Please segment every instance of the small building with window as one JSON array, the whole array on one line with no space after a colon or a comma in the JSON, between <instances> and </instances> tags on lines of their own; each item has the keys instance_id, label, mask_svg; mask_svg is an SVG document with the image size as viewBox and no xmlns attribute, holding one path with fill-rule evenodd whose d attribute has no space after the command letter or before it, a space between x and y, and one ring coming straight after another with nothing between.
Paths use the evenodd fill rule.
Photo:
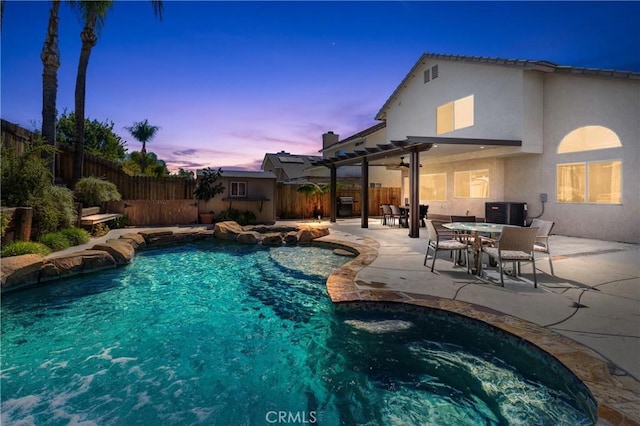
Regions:
<instances>
[{"instance_id":1,"label":"small building with window","mask_svg":"<svg viewBox=\"0 0 640 426\"><path fill-rule=\"evenodd\" d=\"M243 212L250 211L255 214L257 223L272 223L276 221L276 176L272 172L258 171L244 171L224 170L219 180L224 188L224 192L209 200L200 211L213 211L216 217L224 210L233 209Z\"/></svg>"},{"instance_id":2,"label":"small building with window","mask_svg":"<svg viewBox=\"0 0 640 426\"><path fill-rule=\"evenodd\" d=\"M446 55L426 53L421 56L378 112L375 118L385 123L385 141L375 149L347 152L323 162L326 167L353 165L366 158L368 166L396 161L410 154L418 172L402 171L403 197L429 205L429 214L485 216L486 202L527 202L529 219L537 217L555 222L554 232L558 234L615 241L640 242L640 73L632 72L562 66L544 61ZM415 199L411 190L412 182L417 192Z\"/></svg>"}]
</instances>

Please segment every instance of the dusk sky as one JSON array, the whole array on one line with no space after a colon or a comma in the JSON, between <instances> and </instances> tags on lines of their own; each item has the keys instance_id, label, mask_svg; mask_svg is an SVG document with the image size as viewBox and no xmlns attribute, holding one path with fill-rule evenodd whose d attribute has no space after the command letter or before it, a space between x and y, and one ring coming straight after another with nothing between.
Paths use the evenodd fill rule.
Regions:
<instances>
[{"instance_id":1,"label":"dusk sky","mask_svg":"<svg viewBox=\"0 0 640 426\"><path fill-rule=\"evenodd\" d=\"M142 147L123 128L145 119L162 129L146 147L168 163L170 170L212 167L258 170L265 153L284 150L293 154L319 155L322 133L332 130L343 138L375 124L374 116L423 52L551 61L562 65L640 71L640 2L375 2L246 2L164 1L163 21L155 17L150 1L117 1L108 15L90 59L87 78L86 117L100 121L111 120L130 152ZM50 2L6 1L1 34L1 118L28 128L40 130L42 105L42 66L40 55L46 32ZM64 1L60 9L60 57L57 111L72 112L82 23Z\"/></svg>"}]
</instances>

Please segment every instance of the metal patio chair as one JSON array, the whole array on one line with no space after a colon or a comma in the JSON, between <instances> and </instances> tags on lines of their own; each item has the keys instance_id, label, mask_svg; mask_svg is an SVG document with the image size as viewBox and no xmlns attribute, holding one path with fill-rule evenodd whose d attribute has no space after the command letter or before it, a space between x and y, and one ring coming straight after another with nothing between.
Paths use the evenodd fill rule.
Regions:
<instances>
[{"instance_id":1,"label":"metal patio chair","mask_svg":"<svg viewBox=\"0 0 640 426\"><path fill-rule=\"evenodd\" d=\"M487 253L490 258L496 260L499 268L501 285L504 287L504 262L513 262L513 270L514 276L520 275L520 265L522 261L531 261L533 270L534 287L537 288L537 282L534 253L533 247L538 233L538 228L533 228L517 227L504 227L496 247L483 246L481 253ZM482 268L481 260L478 265Z\"/></svg>"},{"instance_id":2,"label":"metal patio chair","mask_svg":"<svg viewBox=\"0 0 640 426\"><path fill-rule=\"evenodd\" d=\"M552 229L555 223L552 221L548 221L536 219L533 219L531 223L530 227L534 228L538 228L538 232L534 246L534 252L541 253L545 253L548 257L550 268L551 275L555 275L552 262L552 257L550 252L549 241L549 237Z\"/></svg>"},{"instance_id":3,"label":"metal patio chair","mask_svg":"<svg viewBox=\"0 0 640 426\"><path fill-rule=\"evenodd\" d=\"M463 250L466 257L467 272L469 272L468 244L460 241L454 232L448 232L438 231L431 220L427 219L426 224L429 234L423 266L427 266L427 261L430 249L433 250L433 259L431 267L431 272L434 272L435 261L437 256L438 251L456 251L460 254Z\"/></svg>"}]
</instances>

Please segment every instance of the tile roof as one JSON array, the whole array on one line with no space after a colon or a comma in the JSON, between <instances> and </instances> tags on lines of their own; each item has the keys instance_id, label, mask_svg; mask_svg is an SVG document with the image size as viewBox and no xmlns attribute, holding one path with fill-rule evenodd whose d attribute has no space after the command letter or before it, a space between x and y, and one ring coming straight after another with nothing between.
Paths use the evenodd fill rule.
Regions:
<instances>
[{"instance_id":1,"label":"tile roof","mask_svg":"<svg viewBox=\"0 0 640 426\"><path fill-rule=\"evenodd\" d=\"M428 53L424 53L410 70L391 95L376 115L376 120L384 120L385 116L384 112L393 100L411 78L413 78L416 71L427 59L433 59L493 65L500 65L510 67L518 67L524 69L553 73L562 73L591 76L640 80L640 72L624 71L610 69L588 68L582 67L562 66L549 61L514 59L509 59L493 57L473 56Z\"/></svg>"},{"instance_id":2,"label":"tile roof","mask_svg":"<svg viewBox=\"0 0 640 426\"><path fill-rule=\"evenodd\" d=\"M341 144L345 143L365 137L382 129L386 127L386 123L387 122L383 121L372 126L359 132L337 142L327 147L322 149L322 151L326 150L327 148L331 148Z\"/></svg>"}]
</instances>

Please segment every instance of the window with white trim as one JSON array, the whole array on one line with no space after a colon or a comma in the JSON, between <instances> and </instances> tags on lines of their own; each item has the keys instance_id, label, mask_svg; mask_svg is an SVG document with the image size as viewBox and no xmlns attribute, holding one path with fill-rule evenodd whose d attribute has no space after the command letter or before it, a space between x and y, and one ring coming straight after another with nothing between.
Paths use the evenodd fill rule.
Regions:
<instances>
[{"instance_id":1,"label":"window with white trim","mask_svg":"<svg viewBox=\"0 0 640 426\"><path fill-rule=\"evenodd\" d=\"M489 169L482 169L480 170L474 170L458 172L454 172L454 196L457 198L489 198Z\"/></svg>"},{"instance_id":2,"label":"window with white trim","mask_svg":"<svg viewBox=\"0 0 640 426\"><path fill-rule=\"evenodd\" d=\"M232 197L236 197L240 198L243 197L247 197L247 183L245 182L237 181L233 181L231 182L230 183L230 196Z\"/></svg>"}]
</instances>

